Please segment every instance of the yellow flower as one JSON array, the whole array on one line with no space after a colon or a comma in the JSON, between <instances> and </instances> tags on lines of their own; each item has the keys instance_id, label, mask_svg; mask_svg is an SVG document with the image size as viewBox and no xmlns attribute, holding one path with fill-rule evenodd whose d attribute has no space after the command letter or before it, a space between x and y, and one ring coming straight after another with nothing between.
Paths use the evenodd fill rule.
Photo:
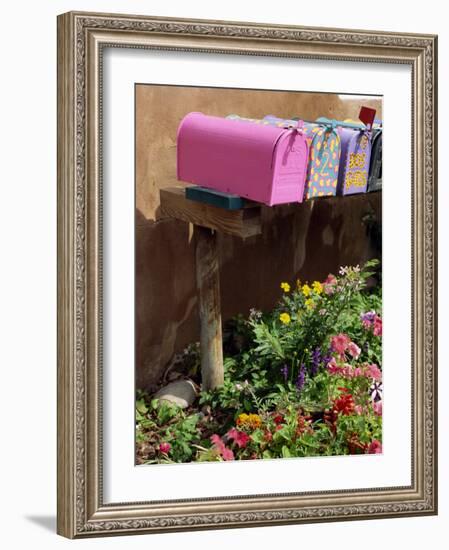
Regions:
<instances>
[{"instance_id":1,"label":"yellow flower","mask_svg":"<svg viewBox=\"0 0 449 550\"><path fill-rule=\"evenodd\" d=\"M301 280L298 278L296 281L296 285L298 290L302 289L301 288Z\"/></svg>"},{"instance_id":2,"label":"yellow flower","mask_svg":"<svg viewBox=\"0 0 449 550\"><path fill-rule=\"evenodd\" d=\"M311 287L310 287L307 283L302 286L302 292L305 297L311 296L310 295L312 291Z\"/></svg>"},{"instance_id":3,"label":"yellow flower","mask_svg":"<svg viewBox=\"0 0 449 550\"><path fill-rule=\"evenodd\" d=\"M259 415L251 413L252 414L250 414L243 413L238 416L236 424L239 426L253 429L257 429L261 424L261 419Z\"/></svg>"},{"instance_id":4,"label":"yellow flower","mask_svg":"<svg viewBox=\"0 0 449 550\"><path fill-rule=\"evenodd\" d=\"M323 284L318 281L314 281L312 285L313 290L316 294L320 295L323 291Z\"/></svg>"},{"instance_id":5,"label":"yellow flower","mask_svg":"<svg viewBox=\"0 0 449 550\"><path fill-rule=\"evenodd\" d=\"M237 425L242 425L247 423L249 416L248 414L244 413L243 413L239 415L237 421Z\"/></svg>"},{"instance_id":6,"label":"yellow flower","mask_svg":"<svg viewBox=\"0 0 449 550\"><path fill-rule=\"evenodd\" d=\"M314 307L314 303L312 299L313 298L309 298L305 301L305 305L306 307L309 311L313 309Z\"/></svg>"},{"instance_id":7,"label":"yellow flower","mask_svg":"<svg viewBox=\"0 0 449 550\"><path fill-rule=\"evenodd\" d=\"M283 313L281 313L279 317L280 321L285 324L289 324L291 320L291 318L289 314L285 312Z\"/></svg>"},{"instance_id":8,"label":"yellow flower","mask_svg":"<svg viewBox=\"0 0 449 550\"><path fill-rule=\"evenodd\" d=\"M282 290L286 293L290 292L290 284L287 282L282 282L280 286Z\"/></svg>"}]
</instances>

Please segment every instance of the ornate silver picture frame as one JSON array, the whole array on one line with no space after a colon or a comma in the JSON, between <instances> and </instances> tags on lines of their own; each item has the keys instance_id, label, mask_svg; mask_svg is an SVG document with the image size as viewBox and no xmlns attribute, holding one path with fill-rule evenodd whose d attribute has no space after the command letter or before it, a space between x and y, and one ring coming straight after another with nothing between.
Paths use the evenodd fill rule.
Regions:
<instances>
[{"instance_id":1,"label":"ornate silver picture frame","mask_svg":"<svg viewBox=\"0 0 449 550\"><path fill-rule=\"evenodd\" d=\"M69 538L204 529L229 528L311 522L429 515L437 513L437 152L437 36L379 32L106 14L69 12L58 17L58 527L58 533ZM103 277L103 98L103 56L107 48L150 50L228 55L235 54L251 59L261 56L275 58L322 60L407 65L411 70L412 123L411 158L411 244L411 343L411 485L400 486L235 496L230 495L214 497L155 501L149 488L147 501L104 502L103 395Z\"/></svg>"}]
</instances>

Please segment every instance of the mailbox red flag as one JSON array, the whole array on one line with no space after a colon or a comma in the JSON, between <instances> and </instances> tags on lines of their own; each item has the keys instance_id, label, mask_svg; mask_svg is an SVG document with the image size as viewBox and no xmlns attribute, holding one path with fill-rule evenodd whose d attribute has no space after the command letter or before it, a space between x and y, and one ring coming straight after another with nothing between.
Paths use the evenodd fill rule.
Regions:
<instances>
[{"instance_id":1,"label":"mailbox red flag","mask_svg":"<svg viewBox=\"0 0 449 550\"><path fill-rule=\"evenodd\" d=\"M361 109L359 115L359 119L365 124L368 129L371 129L375 118L376 112L376 110L371 108L365 107L361 107Z\"/></svg>"}]
</instances>

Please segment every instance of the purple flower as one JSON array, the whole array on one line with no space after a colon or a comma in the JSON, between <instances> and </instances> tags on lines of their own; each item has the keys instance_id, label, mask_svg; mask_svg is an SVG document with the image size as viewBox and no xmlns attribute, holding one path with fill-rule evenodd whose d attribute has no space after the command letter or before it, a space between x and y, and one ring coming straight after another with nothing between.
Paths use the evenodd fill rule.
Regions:
<instances>
[{"instance_id":1,"label":"purple flower","mask_svg":"<svg viewBox=\"0 0 449 550\"><path fill-rule=\"evenodd\" d=\"M361 321L363 322L367 322L371 323L373 322L376 315L376 312L374 311L370 311L368 312L362 313L360 316Z\"/></svg>"},{"instance_id":2,"label":"purple flower","mask_svg":"<svg viewBox=\"0 0 449 550\"><path fill-rule=\"evenodd\" d=\"M316 347L311 356L312 362L311 375L314 376L317 374L318 370L321 365L323 360L320 348Z\"/></svg>"},{"instance_id":3,"label":"purple flower","mask_svg":"<svg viewBox=\"0 0 449 550\"><path fill-rule=\"evenodd\" d=\"M322 363L326 368L328 364L332 359L332 349L330 346L327 351L325 356L322 357Z\"/></svg>"},{"instance_id":4,"label":"purple flower","mask_svg":"<svg viewBox=\"0 0 449 550\"><path fill-rule=\"evenodd\" d=\"M371 397L374 402L379 402L382 398L382 392L383 388L381 382L374 382L370 388L369 391Z\"/></svg>"},{"instance_id":5,"label":"purple flower","mask_svg":"<svg viewBox=\"0 0 449 550\"><path fill-rule=\"evenodd\" d=\"M287 365L285 364L281 367L280 371L284 378L285 382L287 382L288 378L288 372L289 370Z\"/></svg>"},{"instance_id":6,"label":"purple flower","mask_svg":"<svg viewBox=\"0 0 449 550\"><path fill-rule=\"evenodd\" d=\"M300 391L301 391L304 385L305 381L305 377L306 371L305 364L301 364L298 374L296 382L296 388Z\"/></svg>"}]
</instances>

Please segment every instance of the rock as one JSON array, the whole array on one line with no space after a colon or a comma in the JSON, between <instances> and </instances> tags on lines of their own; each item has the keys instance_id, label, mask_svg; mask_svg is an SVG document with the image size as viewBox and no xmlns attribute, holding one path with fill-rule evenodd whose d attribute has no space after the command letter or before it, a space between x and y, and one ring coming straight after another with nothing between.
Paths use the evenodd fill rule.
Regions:
<instances>
[{"instance_id":1,"label":"rock","mask_svg":"<svg viewBox=\"0 0 449 550\"><path fill-rule=\"evenodd\" d=\"M184 409L191 405L197 397L197 392L194 383L190 380L183 380L175 381L162 388L154 395L154 399L157 399L161 401L166 401L174 404Z\"/></svg>"}]
</instances>

